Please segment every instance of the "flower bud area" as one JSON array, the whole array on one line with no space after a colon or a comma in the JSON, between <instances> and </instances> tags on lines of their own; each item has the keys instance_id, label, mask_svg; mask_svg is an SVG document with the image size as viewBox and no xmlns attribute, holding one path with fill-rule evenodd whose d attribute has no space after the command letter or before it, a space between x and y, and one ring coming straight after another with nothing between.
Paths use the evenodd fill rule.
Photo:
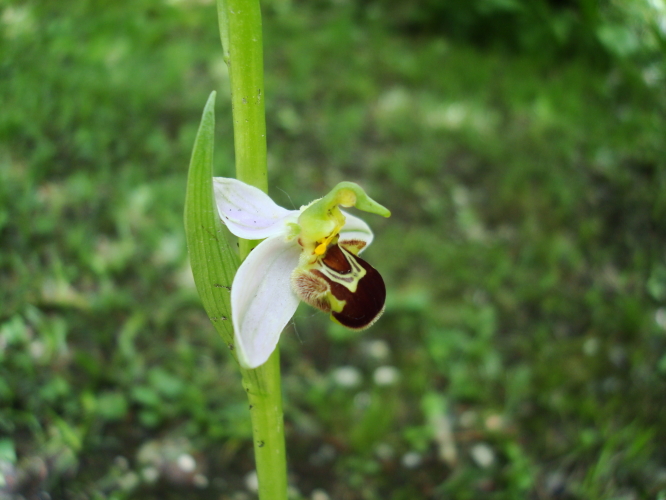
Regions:
<instances>
[{"instance_id":1,"label":"flower bud area","mask_svg":"<svg viewBox=\"0 0 666 500\"><path fill-rule=\"evenodd\" d=\"M301 300L331 315L331 319L347 328L362 330L372 325L383 313L386 294L384 282L379 272L356 254L365 246L365 242L354 240L340 241L337 234L328 242L323 242L315 248L315 261L302 263L294 271L291 278L292 288ZM317 252L323 243L325 251L321 253Z\"/></svg>"}]
</instances>

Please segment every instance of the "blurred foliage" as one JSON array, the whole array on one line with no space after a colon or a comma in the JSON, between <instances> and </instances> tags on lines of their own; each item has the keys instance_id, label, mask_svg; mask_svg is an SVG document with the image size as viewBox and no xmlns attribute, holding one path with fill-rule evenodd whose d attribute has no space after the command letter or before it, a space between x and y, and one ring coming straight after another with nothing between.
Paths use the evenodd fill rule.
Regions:
<instances>
[{"instance_id":1,"label":"blurred foliage","mask_svg":"<svg viewBox=\"0 0 666 500\"><path fill-rule=\"evenodd\" d=\"M270 194L285 207L299 207L342 179L358 181L395 214L389 220L371 220L377 238L366 258L383 273L390 293L384 318L363 334L344 331L311 309L301 308L282 340L290 475L294 498L371 499L519 499L662 498L666 493L666 415L666 180L665 9L663 1L528 1L524 0L311 2L275 0L264 3ZM76 0L63 4L37 0L4 2L1 7L0 80L0 498L80 499L251 498L252 447L246 402L235 367L201 308L189 274L182 224L186 166L203 105L210 90L219 90L215 171L231 176L233 156L228 80L219 47L214 7L209 2Z\"/></svg>"},{"instance_id":2,"label":"blurred foliage","mask_svg":"<svg viewBox=\"0 0 666 500\"><path fill-rule=\"evenodd\" d=\"M369 18L409 34L418 35L446 34L448 38L485 47L505 48L515 52L536 54L542 60L574 56L583 56L607 67L625 57L639 57L648 60L658 60L666 39L663 1L626 0L473 0L463 3L450 0L424 0L416 2L402 2L395 0L367 0L360 4Z\"/></svg>"}]
</instances>

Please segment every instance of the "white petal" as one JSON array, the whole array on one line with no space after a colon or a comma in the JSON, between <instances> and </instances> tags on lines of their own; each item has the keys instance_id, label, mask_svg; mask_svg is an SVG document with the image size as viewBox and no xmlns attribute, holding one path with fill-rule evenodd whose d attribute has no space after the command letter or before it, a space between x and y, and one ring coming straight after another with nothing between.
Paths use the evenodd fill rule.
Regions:
<instances>
[{"instance_id":1,"label":"white petal","mask_svg":"<svg viewBox=\"0 0 666 500\"><path fill-rule=\"evenodd\" d=\"M361 219L355 216L342 211L345 216L346 220L345 224L340 232L340 242L343 242L353 240L359 240L365 243L364 249L368 247L373 240L374 236L369 226Z\"/></svg>"},{"instance_id":2,"label":"white petal","mask_svg":"<svg viewBox=\"0 0 666 500\"><path fill-rule=\"evenodd\" d=\"M296 310L299 300L291 289L290 281L291 273L298 264L301 248L294 242L285 242L283 236L277 236L265 240L254 249L240 266L233 281L231 293L232 318L235 332L236 346L241 364L247 368L255 368L264 363L275 349L282 331Z\"/></svg>"},{"instance_id":3,"label":"white petal","mask_svg":"<svg viewBox=\"0 0 666 500\"><path fill-rule=\"evenodd\" d=\"M275 204L269 196L259 189L234 179L217 177L213 179L214 193L219 214L222 220L233 234L241 238L250 239L262 239L279 234L283 234L286 230L285 224L291 221L295 222L299 212L287 210Z\"/></svg>"}]
</instances>

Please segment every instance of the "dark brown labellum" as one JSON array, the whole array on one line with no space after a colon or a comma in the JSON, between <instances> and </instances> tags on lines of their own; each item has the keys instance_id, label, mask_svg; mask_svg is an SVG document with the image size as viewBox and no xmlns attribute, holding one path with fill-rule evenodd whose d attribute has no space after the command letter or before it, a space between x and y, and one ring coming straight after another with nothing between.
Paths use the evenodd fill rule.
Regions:
<instances>
[{"instance_id":1,"label":"dark brown labellum","mask_svg":"<svg viewBox=\"0 0 666 500\"><path fill-rule=\"evenodd\" d=\"M356 257L367 271L366 276L360 280L357 291L348 298L344 308L341 312L332 312L332 316L342 325L353 329L363 329L368 327L374 323L383 313L386 294L385 284L380 274L366 262Z\"/></svg>"},{"instance_id":2,"label":"dark brown labellum","mask_svg":"<svg viewBox=\"0 0 666 500\"><path fill-rule=\"evenodd\" d=\"M384 309L386 293L385 285L380 273L365 261L344 248L334 244L329 247L326 253L316 266L307 270L297 270L293 278L294 289L301 299L313 306L330 313L335 320L345 327L358 330L370 327L380 316ZM342 310L335 310L340 308L343 303Z\"/></svg>"}]
</instances>

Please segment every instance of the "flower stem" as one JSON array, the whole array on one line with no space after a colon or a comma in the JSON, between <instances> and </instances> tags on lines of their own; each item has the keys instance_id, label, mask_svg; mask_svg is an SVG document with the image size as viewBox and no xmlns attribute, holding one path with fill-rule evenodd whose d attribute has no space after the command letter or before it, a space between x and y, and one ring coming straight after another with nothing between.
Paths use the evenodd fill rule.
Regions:
<instances>
[{"instance_id":1,"label":"flower stem","mask_svg":"<svg viewBox=\"0 0 666 500\"><path fill-rule=\"evenodd\" d=\"M286 463L283 416L281 393L279 355L280 350L276 349L265 364L253 370L243 370L243 385L248 395L252 424L256 467L259 485L259 500L287 500L287 486Z\"/></svg>"},{"instance_id":2,"label":"flower stem","mask_svg":"<svg viewBox=\"0 0 666 500\"><path fill-rule=\"evenodd\" d=\"M265 119L263 68L262 30L260 6L258 0L218 0L218 13L220 24L220 30L225 58L229 67L234 127L234 138L237 179L267 191Z\"/></svg>"},{"instance_id":3,"label":"flower stem","mask_svg":"<svg viewBox=\"0 0 666 500\"><path fill-rule=\"evenodd\" d=\"M266 134L264 96L262 28L259 0L217 0L218 18L225 62L229 67L233 116L236 175L239 180L259 188L266 192L268 187L266 163ZM255 457L259 486L259 499L264 500L287 500L286 458L280 378L279 352L277 348L265 364L253 370L241 369L244 387L248 395L252 421ZM241 260L245 258L258 242L241 239L239 243Z\"/></svg>"}]
</instances>

